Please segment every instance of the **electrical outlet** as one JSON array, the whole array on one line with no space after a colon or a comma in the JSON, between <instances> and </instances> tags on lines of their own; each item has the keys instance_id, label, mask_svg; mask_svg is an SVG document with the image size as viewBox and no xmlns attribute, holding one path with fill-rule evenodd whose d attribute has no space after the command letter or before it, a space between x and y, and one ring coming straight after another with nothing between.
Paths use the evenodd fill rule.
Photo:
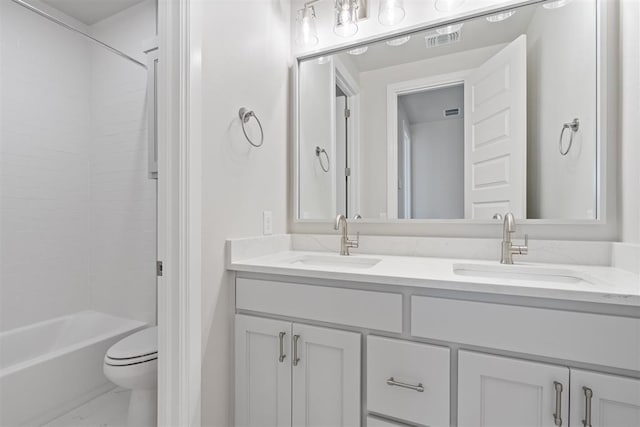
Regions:
<instances>
[{"instance_id":1,"label":"electrical outlet","mask_svg":"<svg viewBox=\"0 0 640 427\"><path fill-rule=\"evenodd\" d=\"M271 235L273 232L272 215L272 211L263 211L263 235Z\"/></svg>"}]
</instances>

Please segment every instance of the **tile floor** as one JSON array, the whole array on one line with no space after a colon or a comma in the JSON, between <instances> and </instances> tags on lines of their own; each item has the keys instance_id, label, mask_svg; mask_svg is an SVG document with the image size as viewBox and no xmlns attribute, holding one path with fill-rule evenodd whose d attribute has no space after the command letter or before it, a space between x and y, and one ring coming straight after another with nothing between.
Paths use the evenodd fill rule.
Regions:
<instances>
[{"instance_id":1,"label":"tile floor","mask_svg":"<svg viewBox=\"0 0 640 427\"><path fill-rule=\"evenodd\" d=\"M43 427L122 427L126 425L126 418L130 394L130 390L116 388L106 393L101 395L79 407L48 423Z\"/></svg>"}]
</instances>

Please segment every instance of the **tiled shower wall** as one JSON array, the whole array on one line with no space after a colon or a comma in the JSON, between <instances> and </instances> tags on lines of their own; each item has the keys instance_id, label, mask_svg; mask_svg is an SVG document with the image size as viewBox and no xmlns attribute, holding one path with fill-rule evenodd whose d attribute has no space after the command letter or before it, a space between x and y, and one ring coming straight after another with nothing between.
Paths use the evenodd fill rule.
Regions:
<instances>
[{"instance_id":1,"label":"tiled shower wall","mask_svg":"<svg viewBox=\"0 0 640 427\"><path fill-rule=\"evenodd\" d=\"M88 308L89 292L87 285L88 265L88 175L90 110L89 105L90 70L88 43L84 39L10 2L4 1L0 3L0 97L2 105L0 113L0 192L1 196L0 217L1 248L0 269L0 331Z\"/></svg>"},{"instance_id":2,"label":"tiled shower wall","mask_svg":"<svg viewBox=\"0 0 640 427\"><path fill-rule=\"evenodd\" d=\"M89 284L92 307L97 310L150 322L155 321L156 199L156 181L148 179L146 102L147 74L146 70L98 47L93 47L91 57L91 111L92 115L89 192ZM144 63L143 43L155 34L155 5L153 1L146 1L91 26L92 34L134 57Z\"/></svg>"},{"instance_id":3,"label":"tiled shower wall","mask_svg":"<svg viewBox=\"0 0 640 427\"><path fill-rule=\"evenodd\" d=\"M153 322L155 309L155 182L146 179L145 71L106 51L101 51L81 37L10 2L2 1L0 8L0 331L87 309L92 309ZM86 29L107 37L114 33L113 41L121 44L126 36L133 40L121 48L140 53L143 40L154 34L154 16L151 2L146 2Z\"/></svg>"}]
</instances>

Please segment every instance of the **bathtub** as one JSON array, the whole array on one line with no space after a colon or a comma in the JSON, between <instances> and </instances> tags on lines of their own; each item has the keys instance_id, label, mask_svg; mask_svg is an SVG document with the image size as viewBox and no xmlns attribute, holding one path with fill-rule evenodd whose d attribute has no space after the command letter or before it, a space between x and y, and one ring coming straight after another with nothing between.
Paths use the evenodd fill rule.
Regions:
<instances>
[{"instance_id":1,"label":"bathtub","mask_svg":"<svg viewBox=\"0 0 640 427\"><path fill-rule=\"evenodd\" d=\"M38 425L55 418L106 391L114 387L103 375L103 358L108 348L123 337L145 327L145 323L113 316L93 311L85 311L53 319L0 333L0 426Z\"/></svg>"}]
</instances>

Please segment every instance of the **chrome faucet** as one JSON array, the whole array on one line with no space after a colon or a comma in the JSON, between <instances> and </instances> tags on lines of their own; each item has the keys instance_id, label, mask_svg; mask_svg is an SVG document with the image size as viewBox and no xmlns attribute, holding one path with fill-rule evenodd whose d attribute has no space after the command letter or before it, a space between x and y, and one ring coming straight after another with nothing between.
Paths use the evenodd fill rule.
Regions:
<instances>
[{"instance_id":1,"label":"chrome faucet","mask_svg":"<svg viewBox=\"0 0 640 427\"><path fill-rule=\"evenodd\" d=\"M339 230L342 225L341 247L340 251L340 255L346 256L350 255L348 250L351 248L359 248L359 232L355 240L349 239L348 234L348 228L347 220L345 216L340 214L336 217L334 229Z\"/></svg>"},{"instance_id":2,"label":"chrome faucet","mask_svg":"<svg viewBox=\"0 0 640 427\"><path fill-rule=\"evenodd\" d=\"M528 235L525 234L525 241L524 245L512 245L511 235L515 232L516 224L513 214L509 212L504 216L503 231L503 235L500 264L513 264L513 255L526 255L528 252Z\"/></svg>"}]
</instances>

